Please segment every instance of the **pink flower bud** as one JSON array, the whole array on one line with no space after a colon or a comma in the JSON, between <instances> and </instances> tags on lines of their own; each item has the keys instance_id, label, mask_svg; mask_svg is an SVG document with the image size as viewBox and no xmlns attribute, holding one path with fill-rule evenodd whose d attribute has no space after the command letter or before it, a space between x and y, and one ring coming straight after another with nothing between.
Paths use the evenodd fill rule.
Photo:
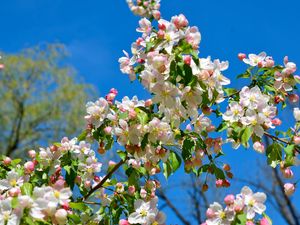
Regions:
<instances>
[{"instance_id":1,"label":"pink flower bud","mask_svg":"<svg viewBox=\"0 0 300 225\"><path fill-rule=\"evenodd\" d=\"M34 150L29 150L28 153L29 157L33 159L34 158L36 157L36 151Z\"/></svg>"},{"instance_id":2,"label":"pink flower bud","mask_svg":"<svg viewBox=\"0 0 300 225\"><path fill-rule=\"evenodd\" d=\"M146 190L142 188L140 191L140 195L142 198L146 198L147 195L147 191Z\"/></svg>"},{"instance_id":3,"label":"pink flower bud","mask_svg":"<svg viewBox=\"0 0 300 225\"><path fill-rule=\"evenodd\" d=\"M111 159L108 163L108 166L111 167L116 165L116 162L112 161Z\"/></svg>"},{"instance_id":4,"label":"pink flower bud","mask_svg":"<svg viewBox=\"0 0 300 225\"><path fill-rule=\"evenodd\" d=\"M270 225L270 224L268 219L264 217L264 218L261 219L259 224L262 225Z\"/></svg>"},{"instance_id":5,"label":"pink flower bud","mask_svg":"<svg viewBox=\"0 0 300 225\"><path fill-rule=\"evenodd\" d=\"M7 166L10 165L11 161L12 161L11 158L7 157L6 156L3 160L3 164Z\"/></svg>"},{"instance_id":6,"label":"pink flower bud","mask_svg":"<svg viewBox=\"0 0 300 225\"><path fill-rule=\"evenodd\" d=\"M282 170L283 176L286 178L292 178L293 176L293 172L290 168L286 168Z\"/></svg>"},{"instance_id":7,"label":"pink flower bud","mask_svg":"<svg viewBox=\"0 0 300 225\"><path fill-rule=\"evenodd\" d=\"M264 66L264 67L271 68L274 66L274 60L271 58L267 58L269 59L266 59Z\"/></svg>"},{"instance_id":8,"label":"pink flower bud","mask_svg":"<svg viewBox=\"0 0 300 225\"><path fill-rule=\"evenodd\" d=\"M21 195L21 191L19 187L14 187L10 189L9 192L8 191L10 197L17 197L20 193Z\"/></svg>"},{"instance_id":9,"label":"pink flower bud","mask_svg":"<svg viewBox=\"0 0 300 225\"><path fill-rule=\"evenodd\" d=\"M256 225L251 221L247 221L246 224L247 225Z\"/></svg>"},{"instance_id":10,"label":"pink flower bud","mask_svg":"<svg viewBox=\"0 0 300 225\"><path fill-rule=\"evenodd\" d=\"M294 135L293 140L296 145L299 145L300 143L300 137L299 136L295 136Z\"/></svg>"},{"instance_id":11,"label":"pink flower bud","mask_svg":"<svg viewBox=\"0 0 300 225\"><path fill-rule=\"evenodd\" d=\"M214 217L215 215L214 211L212 209L208 208L206 212L206 217L209 219Z\"/></svg>"},{"instance_id":12,"label":"pink flower bud","mask_svg":"<svg viewBox=\"0 0 300 225\"><path fill-rule=\"evenodd\" d=\"M166 25L163 23L159 23L158 28L161 30L165 30L166 29Z\"/></svg>"},{"instance_id":13,"label":"pink flower bud","mask_svg":"<svg viewBox=\"0 0 300 225\"><path fill-rule=\"evenodd\" d=\"M242 53L240 53L239 52L238 57L241 61L246 58L246 54Z\"/></svg>"},{"instance_id":14,"label":"pink flower bud","mask_svg":"<svg viewBox=\"0 0 300 225\"><path fill-rule=\"evenodd\" d=\"M29 161L24 164L25 173L29 174L33 172L35 168L35 164L31 161Z\"/></svg>"},{"instance_id":15,"label":"pink flower bud","mask_svg":"<svg viewBox=\"0 0 300 225\"><path fill-rule=\"evenodd\" d=\"M187 124L186 129L188 131L192 131L192 126L189 124Z\"/></svg>"},{"instance_id":16,"label":"pink flower bud","mask_svg":"<svg viewBox=\"0 0 300 225\"><path fill-rule=\"evenodd\" d=\"M108 126L104 128L104 131L107 135L111 135L112 129L112 127Z\"/></svg>"},{"instance_id":17,"label":"pink flower bud","mask_svg":"<svg viewBox=\"0 0 300 225\"><path fill-rule=\"evenodd\" d=\"M51 147L50 145L50 151L55 152L59 149L58 148L56 145L52 145Z\"/></svg>"},{"instance_id":18,"label":"pink flower bud","mask_svg":"<svg viewBox=\"0 0 300 225\"><path fill-rule=\"evenodd\" d=\"M135 186L131 185L133 186L129 186L128 188L128 192L130 195L134 195L135 191Z\"/></svg>"},{"instance_id":19,"label":"pink flower bud","mask_svg":"<svg viewBox=\"0 0 300 225\"><path fill-rule=\"evenodd\" d=\"M229 180L225 179L224 181L223 179L223 187L230 187L231 184L230 184Z\"/></svg>"},{"instance_id":20,"label":"pink flower bud","mask_svg":"<svg viewBox=\"0 0 300 225\"><path fill-rule=\"evenodd\" d=\"M299 100L299 96L296 94L290 94L289 97L289 101L292 103L297 103Z\"/></svg>"},{"instance_id":21,"label":"pink flower bud","mask_svg":"<svg viewBox=\"0 0 300 225\"><path fill-rule=\"evenodd\" d=\"M136 118L137 114L135 110L131 109L130 108L129 114L129 118L132 119Z\"/></svg>"},{"instance_id":22,"label":"pink flower bud","mask_svg":"<svg viewBox=\"0 0 300 225\"><path fill-rule=\"evenodd\" d=\"M94 178L95 183L96 182L100 182L101 178L100 180L100 177L95 175Z\"/></svg>"},{"instance_id":23,"label":"pink flower bud","mask_svg":"<svg viewBox=\"0 0 300 225\"><path fill-rule=\"evenodd\" d=\"M65 180L61 179L59 179L55 182L54 187L56 190L60 190L64 188L65 186Z\"/></svg>"},{"instance_id":24,"label":"pink flower bud","mask_svg":"<svg viewBox=\"0 0 300 225\"><path fill-rule=\"evenodd\" d=\"M87 189L91 187L91 181L87 180L84 182L85 189L86 187Z\"/></svg>"},{"instance_id":25,"label":"pink flower bud","mask_svg":"<svg viewBox=\"0 0 300 225\"><path fill-rule=\"evenodd\" d=\"M153 16L155 20L159 20L161 18L161 14L160 11L156 10L155 9L152 13Z\"/></svg>"},{"instance_id":26,"label":"pink flower bud","mask_svg":"<svg viewBox=\"0 0 300 225\"><path fill-rule=\"evenodd\" d=\"M209 125L206 129L207 132L213 132L215 130L215 126L213 125Z\"/></svg>"},{"instance_id":27,"label":"pink flower bud","mask_svg":"<svg viewBox=\"0 0 300 225\"><path fill-rule=\"evenodd\" d=\"M150 107L153 103L151 99L147 99L145 102L145 107Z\"/></svg>"},{"instance_id":28,"label":"pink flower bud","mask_svg":"<svg viewBox=\"0 0 300 225\"><path fill-rule=\"evenodd\" d=\"M186 65L190 65L191 63L192 57L190 55L186 55L185 57L184 55L184 62Z\"/></svg>"},{"instance_id":29,"label":"pink flower bud","mask_svg":"<svg viewBox=\"0 0 300 225\"><path fill-rule=\"evenodd\" d=\"M217 188L219 188L223 186L223 180L221 179L217 179L219 180L216 180L215 184Z\"/></svg>"},{"instance_id":30,"label":"pink flower bud","mask_svg":"<svg viewBox=\"0 0 300 225\"><path fill-rule=\"evenodd\" d=\"M284 185L284 190L286 195L288 196L292 195L295 191L295 185L291 183L287 183L285 184Z\"/></svg>"},{"instance_id":31,"label":"pink flower bud","mask_svg":"<svg viewBox=\"0 0 300 225\"><path fill-rule=\"evenodd\" d=\"M202 110L203 114L208 115L210 115L212 111L212 109L210 107L206 106L202 108Z\"/></svg>"},{"instance_id":32,"label":"pink flower bud","mask_svg":"<svg viewBox=\"0 0 300 225\"><path fill-rule=\"evenodd\" d=\"M231 169L230 165L228 164L224 164L223 166L223 170L228 171L232 170Z\"/></svg>"},{"instance_id":33,"label":"pink flower bud","mask_svg":"<svg viewBox=\"0 0 300 225\"><path fill-rule=\"evenodd\" d=\"M68 214L66 210L64 209L58 209L55 214L55 218L58 224L61 225L66 224L67 220L67 216Z\"/></svg>"},{"instance_id":34,"label":"pink flower bud","mask_svg":"<svg viewBox=\"0 0 300 225\"><path fill-rule=\"evenodd\" d=\"M0 64L0 70L4 69L5 65L4 67L4 64Z\"/></svg>"},{"instance_id":35,"label":"pink flower bud","mask_svg":"<svg viewBox=\"0 0 300 225\"><path fill-rule=\"evenodd\" d=\"M272 120L272 123L276 126L280 126L282 122L279 118L276 118Z\"/></svg>"},{"instance_id":36,"label":"pink flower bud","mask_svg":"<svg viewBox=\"0 0 300 225\"><path fill-rule=\"evenodd\" d=\"M157 33L158 38L163 39L165 36L165 31L161 30L160 29Z\"/></svg>"},{"instance_id":37,"label":"pink flower bud","mask_svg":"<svg viewBox=\"0 0 300 225\"><path fill-rule=\"evenodd\" d=\"M265 148L263 144L261 142L257 141L253 144L254 151L255 150L260 153L264 153Z\"/></svg>"},{"instance_id":38,"label":"pink flower bud","mask_svg":"<svg viewBox=\"0 0 300 225\"><path fill-rule=\"evenodd\" d=\"M227 195L224 199L224 201L226 205L230 205L234 203L235 198L234 195L230 194L231 195Z\"/></svg>"},{"instance_id":39,"label":"pink flower bud","mask_svg":"<svg viewBox=\"0 0 300 225\"><path fill-rule=\"evenodd\" d=\"M122 219L119 221L119 225L130 225L130 223L126 220Z\"/></svg>"},{"instance_id":40,"label":"pink flower bud","mask_svg":"<svg viewBox=\"0 0 300 225\"><path fill-rule=\"evenodd\" d=\"M80 176L76 176L75 181L76 184L80 185L82 180Z\"/></svg>"}]
</instances>

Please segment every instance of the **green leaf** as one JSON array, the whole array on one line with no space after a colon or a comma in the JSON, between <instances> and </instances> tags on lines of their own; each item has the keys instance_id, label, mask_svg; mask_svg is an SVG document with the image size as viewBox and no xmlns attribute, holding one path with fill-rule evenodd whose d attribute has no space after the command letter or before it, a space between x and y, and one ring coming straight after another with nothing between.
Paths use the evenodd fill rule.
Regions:
<instances>
[{"instance_id":1,"label":"green leaf","mask_svg":"<svg viewBox=\"0 0 300 225\"><path fill-rule=\"evenodd\" d=\"M253 128L249 126L247 126L242 132L241 138L241 142L243 146L248 147L248 142L253 132Z\"/></svg>"},{"instance_id":2,"label":"green leaf","mask_svg":"<svg viewBox=\"0 0 300 225\"><path fill-rule=\"evenodd\" d=\"M199 168L197 172L197 176L200 176L203 172L207 172L210 167L210 165L208 164L204 164L206 165L203 165Z\"/></svg>"},{"instance_id":3,"label":"green leaf","mask_svg":"<svg viewBox=\"0 0 300 225\"><path fill-rule=\"evenodd\" d=\"M173 173L172 168L169 162L167 161L168 162L164 162L163 165L163 175L164 175L167 180L168 178L172 173L172 171Z\"/></svg>"},{"instance_id":4,"label":"green leaf","mask_svg":"<svg viewBox=\"0 0 300 225\"><path fill-rule=\"evenodd\" d=\"M221 132L227 129L228 127L227 123L224 121L218 126L218 129L217 127L216 132Z\"/></svg>"},{"instance_id":5,"label":"green leaf","mask_svg":"<svg viewBox=\"0 0 300 225\"><path fill-rule=\"evenodd\" d=\"M25 217L25 222L29 225L36 225L36 224L32 219L31 217Z\"/></svg>"},{"instance_id":6,"label":"green leaf","mask_svg":"<svg viewBox=\"0 0 300 225\"><path fill-rule=\"evenodd\" d=\"M33 185L30 183L24 183L21 187L21 191L23 195L26 195L31 196L33 188Z\"/></svg>"},{"instance_id":7,"label":"green leaf","mask_svg":"<svg viewBox=\"0 0 300 225\"><path fill-rule=\"evenodd\" d=\"M148 121L148 114L142 110L138 108L135 108L135 110L137 113L137 117L139 121L142 125L145 125Z\"/></svg>"},{"instance_id":8,"label":"green leaf","mask_svg":"<svg viewBox=\"0 0 300 225\"><path fill-rule=\"evenodd\" d=\"M180 166L181 164L181 157L174 152L170 152L169 159L172 169L173 174Z\"/></svg>"},{"instance_id":9,"label":"green leaf","mask_svg":"<svg viewBox=\"0 0 300 225\"><path fill-rule=\"evenodd\" d=\"M219 168L215 165L211 166L213 167L213 169L216 179L220 179L224 180L226 178L223 170Z\"/></svg>"},{"instance_id":10,"label":"green leaf","mask_svg":"<svg viewBox=\"0 0 300 225\"><path fill-rule=\"evenodd\" d=\"M267 157L267 161L270 166L274 168L279 164L282 159L282 148L279 144L275 142L267 147L266 153Z\"/></svg>"},{"instance_id":11,"label":"green leaf","mask_svg":"<svg viewBox=\"0 0 300 225\"><path fill-rule=\"evenodd\" d=\"M15 167L17 165L23 160L20 159L15 159L11 161L11 166Z\"/></svg>"},{"instance_id":12,"label":"green leaf","mask_svg":"<svg viewBox=\"0 0 300 225\"><path fill-rule=\"evenodd\" d=\"M232 88L223 88L223 89L227 96L230 96L234 94L237 94L238 92L236 89Z\"/></svg>"},{"instance_id":13,"label":"green leaf","mask_svg":"<svg viewBox=\"0 0 300 225\"><path fill-rule=\"evenodd\" d=\"M128 183L129 187L131 185L137 186L140 178L139 172L134 169L134 168L131 167L126 170L126 174L128 177Z\"/></svg>"},{"instance_id":14,"label":"green leaf","mask_svg":"<svg viewBox=\"0 0 300 225\"><path fill-rule=\"evenodd\" d=\"M248 71L244 73L237 76L237 78L250 78L250 73Z\"/></svg>"},{"instance_id":15,"label":"green leaf","mask_svg":"<svg viewBox=\"0 0 300 225\"><path fill-rule=\"evenodd\" d=\"M78 137L78 141L82 141L85 140L88 133L86 130L82 132Z\"/></svg>"},{"instance_id":16,"label":"green leaf","mask_svg":"<svg viewBox=\"0 0 300 225\"><path fill-rule=\"evenodd\" d=\"M236 218L232 224L235 225L245 225L247 221L247 219L246 214L242 213L243 214L238 214L236 217Z\"/></svg>"},{"instance_id":17,"label":"green leaf","mask_svg":"<svg viewBox=\"0 0 300 225\"><path fill-rule=\"evenodd\" d=\"M192 140L188 138L186 138L183 143L182 156L183 159L186 160L190 159L192 156L192 151L195 146L195 142Z\"/></svg>"},{"instance_id":18,"label":"green leaf","mask_svg":"<svg viewBox=\"0 0 300 225\"><path fill-rule=\"evenodd\" d=\"M291 156L293 156L294 152L294 147L296 146L292 145L287 145L284 149L284 150L286 154L286 155Z\"/></svg>"},{"instance_id":19,"label":"green leaf","mask_svg":"<svg viewBox=\"0 0 300 225\"><path fill-rule=\"evenodd\" d=\"M81 219L78 215L74 214L68 214L68 217L72 220L73 220L75 224L80 224L81 223Z\"/></svg>"},{"instance_id":20,"label":"green leaf","mask_svg":"<svg viewBox=\"0 0 300 225\"><path fill-rule=\"evenodd\" d=\"M69 204L70 208L75 209L82 211L84 211L89 207L85 206L87 205L81 202L70 202Z\"/></svg>"},{"instance_id":21,"label":"green leaf","mask_svg":"<svg viewBox=\"0 0 300 225\"><path fill-rule=\"evenodd\" d=\"M117 150L117 153L122 160L125 161L126 157L127 157L127 153L122 151L123 150Z\"/></svg>"}]
</instances>

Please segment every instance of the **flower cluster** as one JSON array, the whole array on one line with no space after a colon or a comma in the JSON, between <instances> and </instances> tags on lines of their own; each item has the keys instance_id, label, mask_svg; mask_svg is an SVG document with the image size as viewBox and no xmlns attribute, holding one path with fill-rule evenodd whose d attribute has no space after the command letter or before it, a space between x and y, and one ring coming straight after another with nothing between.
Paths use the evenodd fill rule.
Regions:
<instances>
[{"instance_id":1,"label":"flower cluster","mask_svg":"<svg viewBox=\"0 0 300 225\"><path fill-rule=\"evenodd\" d=\"M264 204L266 200L266 195L260 192L254 193L252 191L249 187L246 186L242 188L241 193L235 196L231 194L226 196L224 200L226 206L224 209L219 203L215 202L208 207L206 214L207 218L206 222L201 225L221 225L219 224L226 225L235 224L236 218L239 218L239 224L245 224L249 225L260 224L256 217L257 215L261 215L265 212L266 208ZM268 217L264 216L261 220L265 220Z\"/></svg>"},{"instance_id":2,"label":"flower cluster","mask_svg":"<svg viewBox=\"0 0 300 225\"><path fill-rule=\"evenodd\" d=\"M41 220L50 221L54 224L66 224L67 220L67 215L72 212L69 210L69 203L71 200L72 192L69 187L65 187L65 180L60 179L50 186L45 185L41 187L33 187L32 183L30 183L30 175L20 175L21 171L18 167L18 171L13 170L9 171L4 179L0 180L0 208L1 212L0 214L1 222L14 225L20 224L23 216L26 212L30 216L30 220L35 221Z\"/></svg>"},{"instance_id":3,"label":"flower cluster","mask_svg":"<svg viewBox=\"0 0 300 225\"><path fill-rule=\"evenodd\" d=\"M129 223L131 224L152 225L152 224L163 225L165 224L165 220L166 218L164 213L159 211L157 207L158 198L156 197L150 200L151 201L146 202L140 199L136 200L134 203L134 207L135 211L129 215L128 220Z\"/></svg>"},{"instance_id":4,"label":"flower cluster","mask_svg":"<svg viewBox=\"0 0 300 225\"><path fill-rule=\"evenodd\" d=\"M251 88L247 87L243 87L239 94L239 102L235 101L230 102L227 111L223 114L223 118L231 129L228 129L228 135L229 137L233 136L234 132L238 129L245 127L251 128L249 138L253 132L256 137L260 138L264 135L264 131L270 128L274 128L272 119L276 116L277 110L276 106L272 104L268 95L262 93L258 85ZM235 145L239 144L239 140L235 140L233 139Z\"/></svg>"},{"instance_id":5,"label":"flower cluster","mask_svg":"<svg viewBox=\"0 0 300 225\"><path fill-rule=\"evenodd\" d=\"M142 17L153 18L157 20L160 19L160 10L159 12L160 6L160 0L127 0L127 3L131 11L136 15L138 15Z\"/></svg>"},{"instance_id":6,"label":"flower cluster","mask_svg":"<svg viewBox=\"0 0 300 225\"><path fill-rule=\"evenodd\" d=\"M135 80L137 76L145 88L154 94L153 103L158 104L159 113L164 114L164 120L175 124L179 126L181 122L190 117L195 121L198 116L198 108L216 102L222 102L224 93L222 87L230 83L229 79L223 76L221 72L228 68L228 62L221 62L217 60L212 61L210 57L206 58L198 58L198 49L201 37L197 27L190 27L187 19L182 15L172 17L171 21L160 19L158 22L158 31L153 27L150 21L145 18L140 20L140 27L136 30L143 34L132 45L132 58L125 52L126 56L119 59L121 71L129 75L131 80Z\"/></svg>"}]
</instances>

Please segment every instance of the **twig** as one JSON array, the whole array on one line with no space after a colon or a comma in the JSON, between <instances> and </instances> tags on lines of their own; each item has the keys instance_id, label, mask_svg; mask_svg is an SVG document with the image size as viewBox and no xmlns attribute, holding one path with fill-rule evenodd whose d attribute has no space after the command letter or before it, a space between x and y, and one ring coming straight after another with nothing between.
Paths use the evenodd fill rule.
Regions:
<instances>
[{"instance_id":1,"label":"twig","mask_svg":"<svg viewBox=\"0 0 300 225\"><path fill-rule=\"evenodd\" d=\"M127 157L123 160L122 160L112 168L104 178L94 187L81 199L84 201L92 194L97 190L102 187L104 183L108 180L111 175L122 166L127 159Z\"/></svg>"}]
</instances>

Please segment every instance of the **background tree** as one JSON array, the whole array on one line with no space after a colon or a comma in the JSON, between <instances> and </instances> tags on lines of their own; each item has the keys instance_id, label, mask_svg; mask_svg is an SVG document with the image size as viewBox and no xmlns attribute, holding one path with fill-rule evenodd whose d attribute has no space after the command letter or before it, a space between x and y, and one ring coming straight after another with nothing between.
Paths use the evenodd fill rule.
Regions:
<instances>
[{"instance_id":1,"label":"background tree","mask_svg":"<svg viewBox=\"0 0 300 225\"><path fill-rule=\"evenodd\" d=\"M1 144L0 149L0 153L9 156L13 154L20 154L26 150L33 148L39 144L46 144L50 139L53 140L63 136L76 135L82 129L83 125L84 108L81 106L86 103L89 96L94 92L92 87L84 82L77 74L73 67L65 63L67 52L63 44L45 44L22 50L20 53L12 54L1 53L2 58L0 63L5 66L0 72L0 140Z\"/></svg>"}]
</instances>

